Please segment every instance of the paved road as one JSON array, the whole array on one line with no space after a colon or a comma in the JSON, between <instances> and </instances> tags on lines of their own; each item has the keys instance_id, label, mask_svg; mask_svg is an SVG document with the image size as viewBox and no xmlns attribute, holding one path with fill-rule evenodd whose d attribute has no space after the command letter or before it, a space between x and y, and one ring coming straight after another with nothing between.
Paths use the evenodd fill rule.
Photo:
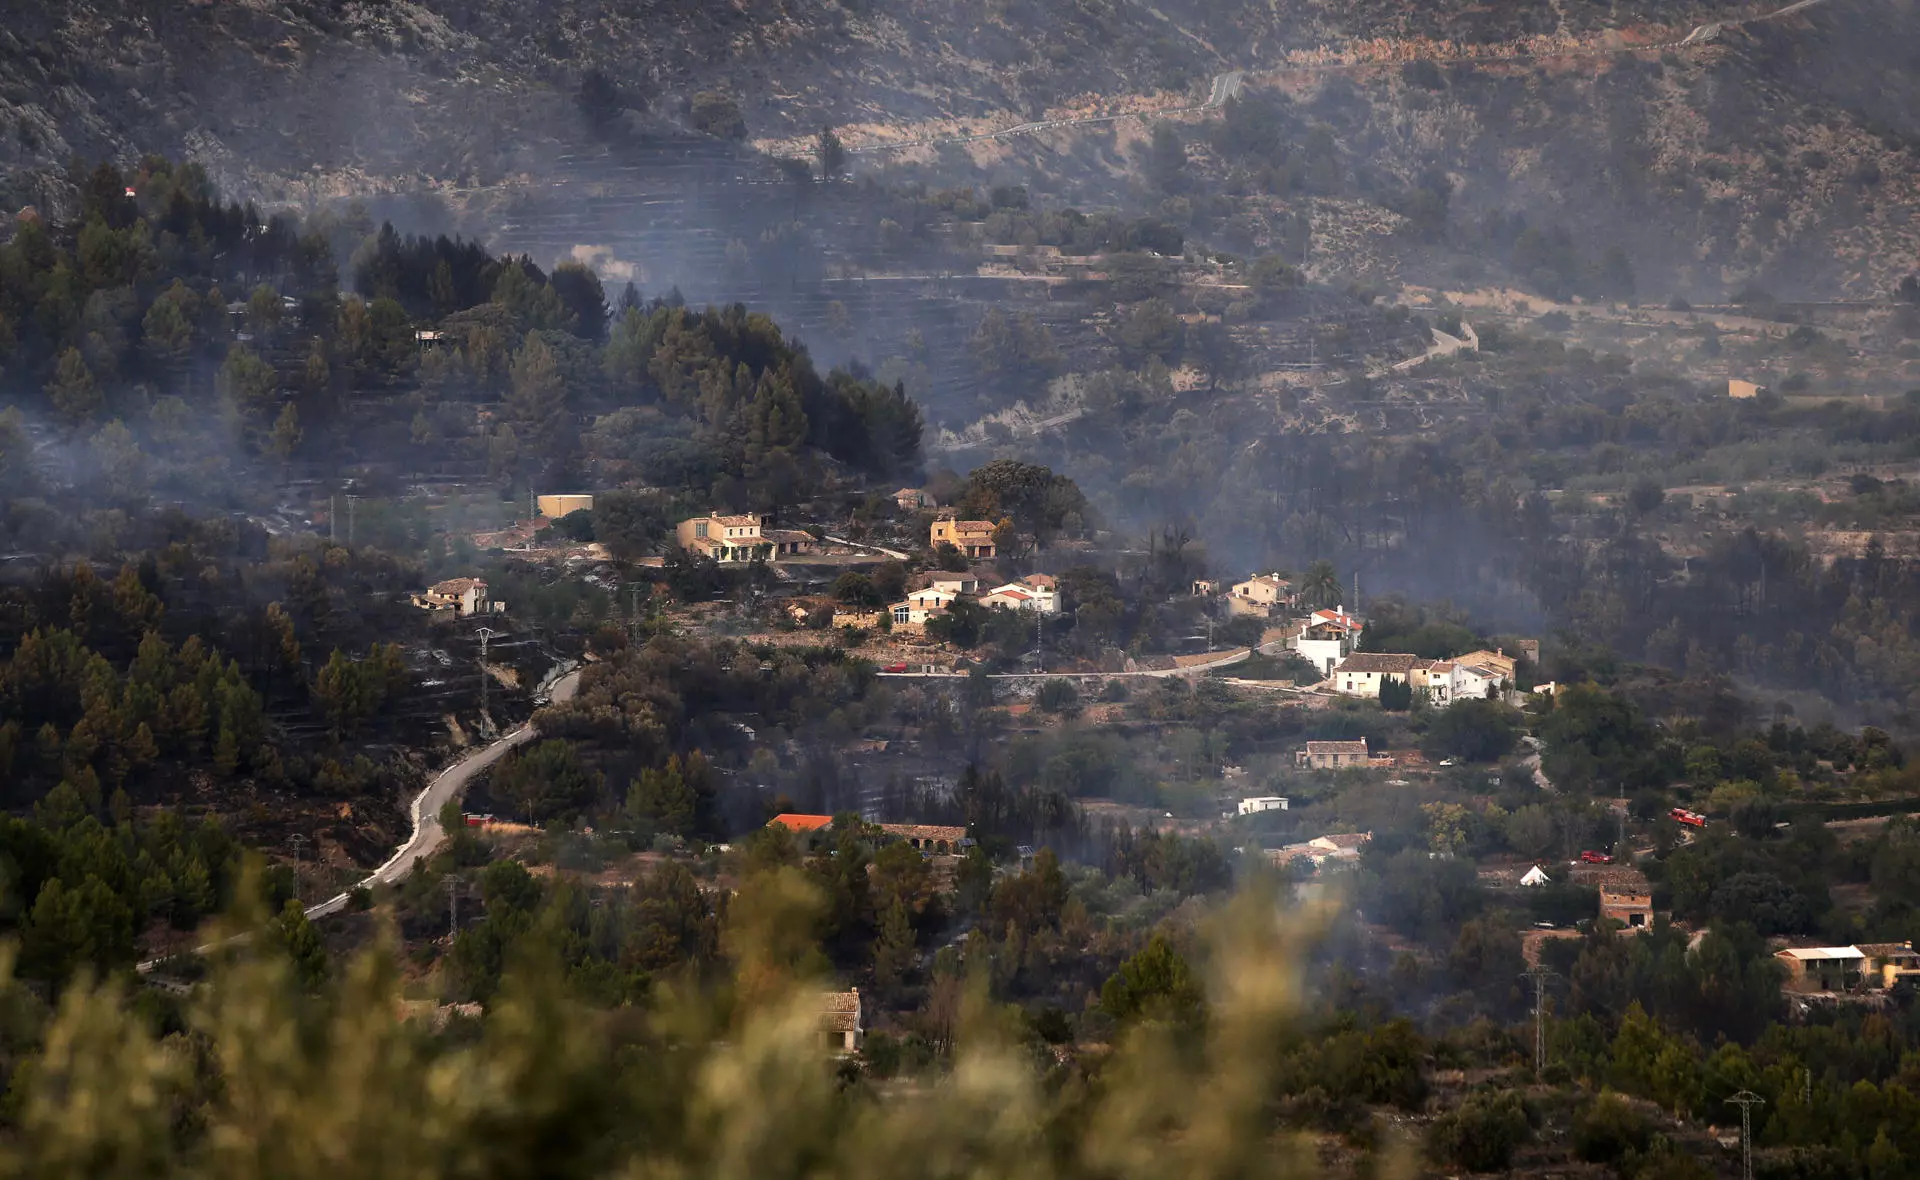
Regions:
<instances>
[{"instance_id":1,"label":"paved road","mask_svg":"<svg viewBox=\"0 0 1920 1180\"><path fill-rule=\"evenodd\" d=\"M412 834L387 861L359 884L370 888L377 884L391 884L404 879L418 861L432 853L443 837L437 811L466 785L476 773L503 757L508 751L530 740L537 733L529 722L441 772L411 803ZM556 679L547 698L556 703L570 700L577 690L582 671L575 669ZM317 918L340 911L348 902L350 890L307 907L307 916ZM194 948L194 953L204 953L219 946L244 940L248 935L243 933L227 940ZM137 964L137 971L145 976L165 960L155 959ZM187 986L155 980L154 985L177 991Z\"/></svg>"},{"instance_id":2,"label":"paved road","mask_svg":"<svg viewBox=\"0 0 1920 1180\"><path fill-rule=\"evenodd\" d=\"M1284 648L1286 641L1280 640L1254 648L1243 648L1223 653L1216 659L1183 667L1122 672L1071 672L987 673L990 679L1097 679L1126 678L1165 678L1193 675L1245 662L1255 649L1265 653ZM965 679L969 673L952 671L909 672L878 672L877 676L893 678Z\"/></svg>"},{"instance_id":3,"label":"paved road","mask_svg":"<svg viewBox=\"0 0 1920 1180\"><path fill-rule=\"evenodd\" d=\"M417 862L431 854L445 836L437 815L446 802L459 794L476 774L494 763L512 749L531 740L537 733L531 721L442 771L411 803L412 836L356 888L401 882ZM549 698L556 703L568 701L577 690L581 672L575 669L554 681ZM341 911L349 901L350 889L306 908L310 919Z\"/></svg>"}]
</instances>

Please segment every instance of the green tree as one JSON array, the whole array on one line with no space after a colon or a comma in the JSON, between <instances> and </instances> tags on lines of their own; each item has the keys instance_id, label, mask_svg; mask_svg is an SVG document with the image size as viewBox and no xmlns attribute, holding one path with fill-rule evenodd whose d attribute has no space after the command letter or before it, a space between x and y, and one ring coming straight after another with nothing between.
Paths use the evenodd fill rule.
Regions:
<instances>
[{"instance_id":1,"label":"green tree","mask_svg":"<svg viewBox=\"0 0 1920 1180\"><path fill-rule=\"evenodd\" d=\"M1532 1125L1520 1094L1511 1090L1471 1093L1458 1109L1442 1114L1431 1127L1428 1138L1429 1151L1438 1162L1473 1172L1503 1171L1508 1167L1516 1150L1532 1136Z\"/></svg>"},{"instance_id":2,"label":"green tree","mask_svg":"<svg viewBox=\"0 0 1920 1180\"><path fill-rule=\"evenodd\" d=\"M248 418L257 418L279 400L278 377L274 369L249 348L237 343L231 346L216 380L217 389L236 411Z\"/></svg>"},{"instance_id":3,"label":"green tree","mask_svg":"<svg viewBox=\"0 0 1920 1180\"><path fill-rule=\"evenodd\" d=\"M831 126L823 126L816 136L815 155L821 178L826 181L836 178L844 171L846 162L845 148Z\"/></svg>"},{"instance_id":4,"label":"green tree","mask_svg":"<svg viewBox=\"0 0 1920 1180\"><path fill-rule=\"evenodd\" d=\"M1423 751L1434 757L1448 757L1477 762L1495 761L1511 752L1517 743L1521 730L1518 712L1498 700L1465 699L1452 702L1435 716L1422 743Z\"/></svg>"},{"instance_id":5,"label":"green tree","mask_svg":"<svg viewBox=\"0 0 1920 1180\"><path fill-rule=\"evenodd\" d=\"M142 344L155 363L164 366L174 366L185 360L191 350L194 336L194 327L187 308L193 297L177 280L174 287L154 300L142 322Z\"/></svg>"},{"instance_id":6,"label":"green tree","mask_svg":"<svg viewBox=\"0 0 1920 1180\"><path fill-rule=\"evenodd\" d=\"M1117 1020L1151 1019L1186 1025L1197 1023L1203 1013L1204 994L1188 963L1162 934L1155 933L1142 950L1121 964L1120 969L1102 985L1100 1002L1103 1010Z\"/></svg>"},{"instance_id":7,"label":"green tree","mask_svg":"<svg viewBox=\"0 0 1920 1180\"><path fill-rule=\"evenodd\" d=\"M316 990L325 983L329 970L327 951L317 931L308 920L303 904L298 899L288 899L279 914L269 926L270 939L279 953L284 954L292 965L294 977L299 986L308 991Z\"/></svg>"},{"instance_id":8,"label":"green tree","mask_svg":"<svg viewBox=\"0 0 1920 1180\"><path fill-rule=\"evenodd\" d=\"M68 348L58 357L53 378L46 386L44 391L55 410L71 425L77 427L90 423L102 407L103 401L87 363L78 349Z\"/></svg>"},{"instance_id":9,"label":"green tree","mask_svg":"<svg viewBox=\"0 0 1920 1180\"><path fill-rule=\"evenodd\" d=\"M520 439L542 449L553 438L566 411L566 387L553 351L537 333L529 332L511 365L511 391L503 407L505 415L518 430Z\"/></svg>"},{"instance_id":10,"label":"green tree","mask_svg":"<svg viewBox=\"0 0 1920 1180\"><path fill-rule=\"evenodd\" d=\"M132 432L116 418L102 427L91 440L92 457L102 476L105 488L115 499L123 501L134 500L145 496L149 488L147 460Z\"/></svg>"},{"instance_id":11,"label":"green tree","mask_svg":"<svg viewBox=\"0 0 1920 1180\"><path fill-rule=\"evenodd\" d=\"M678 755L671 756L663 767L644 770L630 787L626 806L630 818L651 825L655 830L688 837L712 829L714 792L711 769L705 758L696 751L688 756L684 763Z\"/></svg>"},{"instance_id":12,"label":"green tree","mask_svg":"<svg viewBox=\"0 0 1920 1180\"><path fill-rule=\"evenodd\" d=\"M267 450L283 463L288 462L299 445L303 436L299 423L298 413L294 402L288 401L282 407L276 418L268 439Z\"/></svg>"},{"instance_id":13,"label":"green tree","mask_svg":"<svg viewBox=\"0 0 1920 1180\"><path fill-rule=\"evenodd\" d=\"M565 741L548 739L523 748L499 762L491 774L489 791L495 798L510 804L532 824L568 819L592 804L600 791L597 776L581 765L573 747Z\"/></svg>"},{"instance_id":14,"label":"green tree","mask_svg":"<svg viewBox=\"0 0 1920 1180\"><path fill-rule=\"evenodd\" d=\"M883 905L879 932L874 944L873 968L876 980L884 990L897 986L905 973L913 964L917 955L915 938L906 903L896 896Z\"/></svg>"}]
</instances>

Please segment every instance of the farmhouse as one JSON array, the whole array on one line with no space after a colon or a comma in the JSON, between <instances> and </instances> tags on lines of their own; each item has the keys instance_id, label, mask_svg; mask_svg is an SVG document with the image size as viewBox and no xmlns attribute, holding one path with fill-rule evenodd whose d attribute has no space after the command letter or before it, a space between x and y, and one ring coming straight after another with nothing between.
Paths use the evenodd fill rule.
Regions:
<instances>
[{"instance_id":1,"label":"farmhouse","mask_svg":"<svg viewBox=\"0 0 1920 1180\"><path fill-rule=\"evenodd\" d=\"M1366 739L1350 741L1334 741L1324 740L1307 742L1303 750L1296 753L1296 764L1313 769L1337 769L1369 766L1370 760Z\"/></svg>"},{"instance_id":2,"label":"farmhouse","mask_svg":"<svg viewBox=\"0 0 1920 1180\"><path fill-rule=\"evenodd\" d=\"M1332 677L1334 691L1344 695L1377 699L1382 684L1387 682L1404 683L1409 681L1415 666L1423 662L1417 656L1401 653L1357 653L1349 656L1335 667Z\"/></svg>"},{"instance_id":3,"label":"farmhouse","mask_svg":"<svg viewBox=\"0 0 1920 1180\"><path fill-rule=\"evenodd\" d=\"M762 517L757 514L721 515L711 513L704 517L693 518L680 522L676 530L676 540L680 546L688 551L724 564L747 562L757 559L773 560L798 554L802 546L812 541L810 534L791 530L765 529Z\"/></svg>"},{"instance_id":4,"label":"farmhouse","mask_svg":"<svg viewBox=\"0 0 1920 1180\"><path fill-rule=\"evenodd\" d=\"M435 584L423 593L412 595L414 606L436 613L449 613L460 617L504 611L506 604L493 602L488 599L487 583L480 578L452 578Z\"/></svg>"},{"instance_id":5,"label":"farmhouse","mask_svg":"<svg viewBox=\"0 0 1920 1180\"><path fill-rule=\"evenodd\" d=\"M933 521L930 530L930 544L936 548L942 544L952 545L969 559L993 559L998 553L993 537L996 526L991 521L959 520L952 514L942 514Z\"/></svg>"}]
</instances>

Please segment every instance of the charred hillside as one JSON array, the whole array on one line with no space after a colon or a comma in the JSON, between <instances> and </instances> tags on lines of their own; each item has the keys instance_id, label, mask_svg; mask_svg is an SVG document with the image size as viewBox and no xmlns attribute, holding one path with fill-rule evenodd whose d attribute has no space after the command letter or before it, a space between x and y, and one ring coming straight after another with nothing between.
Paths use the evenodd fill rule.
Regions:
<instances>
[{"instance_id":1,"label":"charred hillside","mask_svg":"<svg viewBox=\"0 0 1920 1180\"><path fill-rule=\"evenodd\" d=\"M709 5L683 0L637 7L601 0L460 3L432 0L379 4L288 0L282 3L150 5L111 0L61 0L12 13L0 33L0 161L16 197L35 195L18 173L82 157L132 157L147 151L186 152L237 179L303 179L323 191L363 173L375 177L489 178L540 166L549 150L586 132L575 102L584 78L599 70L609 85L597 92L605 121L714 122L693 100L702 91L730 93L746 128L756 135L810 130L821 123L1038 113L1080 95L1193 91L1222 69L1255 67L1290 51L1369 38L1418 36L1471 43L1626 26L1673 25L1739 11L1728 4L1655 5L1639 0L1570 9L1411 5L1386 0L1351 6L1306 0L1256 9L1201 0L1151 5L997 3L956 18L953 6L920 1Z\"/></svg>"}]
</instances>

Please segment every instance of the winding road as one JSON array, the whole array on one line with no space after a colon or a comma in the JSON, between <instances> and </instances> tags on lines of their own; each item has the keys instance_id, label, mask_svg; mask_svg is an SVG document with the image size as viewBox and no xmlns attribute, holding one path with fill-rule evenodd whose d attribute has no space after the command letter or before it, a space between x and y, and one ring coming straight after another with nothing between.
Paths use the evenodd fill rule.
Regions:
<instances>
[{"instance_id":1,"label":"winding road","mask_svg":"<svg viewBox=\"0 0 1920 1180\"><path fill-rule=\"evenodd\" d=\"M518 728L450 766L435 777L411 802L412 833L386 861L353 888L368 888L403 881L416 863L432 854L444 837L438 814L441 807L463 790L473 776L538 734L530 719ZM570 700L577 691L582 671L577 668L555 679L546 698L556 704ZM305 908L310 920L339 912L347 905L353 890L349 889ZM193 948L193 953L200 954L249 937L244 933L231 938ZM135 969L144 977L165 961L163 957L140 962ZM155 985L179 991L185 985L170 985L160 980L148 980Z\"/></svg>"},{"instance_id":2,"label":"winding road","mask_svg":"<svg viewBox=\"0 0 1920 1180\"><path fill-rule=\"evenodd\" d=\"M416 863L432 854L444 837L438 812L451 799L457 796L477 773L501 759L507 752L535 738L537 731L530 720L518 728L442 771L411 801L412 835L389 858L354 888L371 888L404 880ZM571 699L578 687L581 671L576 669L556 679L550 691L550 700L557 704ZM308 918L322 917L343 910L351 896L351 889L307 907Z\"/></svg>"}]
</instances>

